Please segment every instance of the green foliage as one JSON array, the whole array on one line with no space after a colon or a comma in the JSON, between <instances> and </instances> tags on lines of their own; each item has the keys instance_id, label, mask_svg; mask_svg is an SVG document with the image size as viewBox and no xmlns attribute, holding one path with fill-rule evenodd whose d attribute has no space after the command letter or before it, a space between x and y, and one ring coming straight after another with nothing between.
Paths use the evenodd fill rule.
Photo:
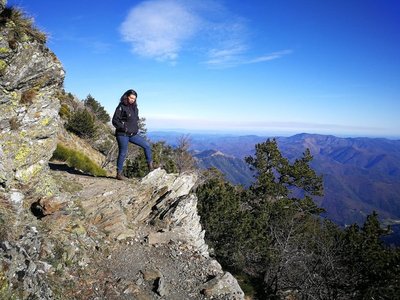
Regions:
<instances>
[{"instance_id":1,"label":"green foliage","mask_svg":"<svg viewBox=\"0 0 400 300\"><path fill-rule=\"evenodd\" d=\"M71 113L70 109L68 105L63 103L60 108L59 114L62 119L67 120L71 117Z\"/></svg>"},{"instance_id":2,"label":"green foliage","mask_svg":"<svg viewBox=\"0 0 400 300\"><path fill-rule=\"evenodd\" d=\"M135 177L137 178L141 178L148 174L148 170L147 163L144 154L141 154L132 160L128 159L126 161L123 172L126 177L131 178Z\"/></svg>"},{"instance_id":3,"label":"green foliage","mask_svg":"<svg viewBox=\"0 0 400 300\"><path fill-rule=\"evenodd\" d=\"M224 267L246 278L246 282L239 281L254 299L280 299L288 297L299 299L395 299L400 293L400 250L385 247L381 239L388 229L381 229L376 213L368 217L363 227L352 225L344 231L330 221L319 218L318 214L322 211L314 202L312 197L322 195L322 179L308 166L312 159L310 151L306 150L302 157L291 163L282 156L275 141L270 140L256 146L256 155L246 159L251 166L257 170L256 182L247 190L235 187L224 181L221 175L208 175L204 183L198 187L196 191L199 201L198 208L207 241L215 250L215 255Z\"/></svg>"},{"instance_id":4,"label":"green foliage","mask_svg":"<svg viewBox=\"0 0 400 300\"><path fill-rule=\"evenodd\" d=\"M256 150L255 157L250 156L245 159L257 172L256 181L251 188L254 193L260 195L267 195L274 198L286 198L292 195L296 190L300 190L306 196L322 196L323 192L322 177L317 176L315 172L309 165L313 158L308 148L301 159L296 159L292 165L280 152L276 140L274 139L256 145ZM291 198L294 200L301 200L296 198Z\"/></svg>"},{"instance_id":5,"label":"green foliage","mask_svg":"<svg viewBox=\"0 0 400 300\"><path fill-rule=\"evenodd\" d=\"M254 202L256 206L262 205L269 201L273 201L289 199L299 203L299 209L314 214L319 214L324 210L317 207L311 198L314 196L322 196L323 192L322 177L317 175L313 169L309 165L313 158L308 148L301 158L296 160L292 163L280 153L276 140L274 139L256 145L256 152L255 157L250 156L246 158L246 162L257 171L256 180L254 184L249 188L254 196Z\"/></svg>"},{"instance_id":6,"label":"green foliage","mask_svg":"<svg viewBox=\"0 0 400 300\"><path fill-rule=\"evenodd\" d=\"M106 123L110 121L110 115L108 114L103 106L89 94L84 101L84 103L85 107L89 109L93 112L97 119L104 123Z\"/></svg>"},{"instance_id":7,"label":"green foliage","mask_svg":"<svg viewBox=\"0 0 400 300\"><path fill-rule=\"evenodd\" d=\"M400 276L400 254L399 249L392 249L385 246L381 240L382 236L388 233L389 229L382 229L375 211L373 214L369 215L361 228L356 225L352 225L345 230L345 242L343 254L344 261L343 262L347 267L348 280L350 284L347 288L349 293L352 293L360 299L382 299L382 294L388 299L393 299L400 294L399 280Z\"/></svg>"},{"instance_id":8,"label":"green foliage","mask_svg":"<svg viewBox=\"0 0 400 300\"><path fill-rule=\"evenodd\" d=\"M4 60L0 59L0 75L3 75L5 72L7 68L7 64Z\"/></svg>"},{"instance_id":9,"label":"green foliage","mask_svg":"<svg viewBox=\"0 0 400 300\"><path fill-rule=\"evenodd\" d=\"M0 299L4 299L13 300L21 299L18 294L20 294L18 292L14 290L12 286L10 285L7 276L0 270Z\"/></svg>"},{"instance_id":10,"label":"green foliage","mask_svg":"<svg viewBox=\"0 0 400 300\"><path fill-rule=\"evenodd\" d=\"M208 171L213 173L213 176L207 175L210 179L202 185L197 188L196 193L199 200L198 205L198 211L201 217L201 222L207 233L206 238L210 245L214 248L217 258L225 263L223 264L231 269L239 270L244 267L242 257L240 257L239 245L243 242L247 233L244 229L244 213L240 208L240 190L224 180L222 174L215 169Z\"/></svg>"},{"instance_id":11,"label":"green foliage","mask_svg":"<svg viewBox=\"0 0 400 300\"><path fill-rule=\"evenodd\" d=\"M90 158L76 150L70 149L60 144L58 144L56 149L53 154L52 160L56 160L66 162L69 166L81 171L85 173L88 173L95 176L106 176L106 171L96 164Z\"/></svg>"},{"instance_id":12,"label":"green foliage","mask_svg":"<svg viewBox=\"0 0 400 300\"><path fill-rule=\"evenodd\" d=\"M61 89L63 90L57 92L56 96L59 100L61 104L69 105L73 103L75 103L74 96L70 93L66 93L64 89Z\"/></svg>"},{"instance_id":13,"label":"green foliage","mask_svg":"<svg viewBox=\"0 0 400 300\"><path fill-rule=\"evenodd\" d=\"M150 146L152 146L152 150L153 160L156 166L158 166L165 170L169 173L176 173L178 172L177 167L175 160L175 151L172 147L161 141L161 142L154 143Z\"/></svg>"},{"instance_id":14,"label":"green foliage","mask_svg":"<svg viewBox=\"0 0 400 300\"><path fill-rule=\"evenodd\" d=\"M174 160L174 149L170 146L163 142L159 142L151 144L153 160L154 165L162 168L168 172L166 173L176 173L177 169L176 164ZM124 175L129 178L135 177L140 178L145 176L148 172L148 168L147 163L144 152L141 149L133 159L126 159L126 165L124 168ZM134 146L138 149L139 147Z\"/></svg>"},{"instance_id":15,"label":"green foliage","mask_svg":"<svg viewBox=\"0 0 400 300\"><path fill-rule=\"evenodd\" d=\"M14 8L10 8L6 7L0 15L0 27L6 26L9 30L8 36L7 38L10 49L15 49L18 42L23 42L28 41L35 40L43 44L46 43L46 35L39 30L34 26L32 18L27 17L21 10Z\"/></svg>"},{"instance_id":16,"label":"green foliage","mask_svg":"<svg viewBox=\"0 0 400 300\"><path fill-rule=\"evenodd\" d=\"M145 118L140 118L138 122L138 126L139 130L138 134L143 135L141 136L146 136L147 132L146 123L145 124L146 120Z\"/></svg>"},{"instance_id":17,"label":"green foliage","mask_svg":"<svg viewBox=\"0 0 400 300\"><path fill-rule=\"evenodd\" d=\"M66 125L66 129L76 134L80 137L85 138L91 138L95 135L96 131L95 120L94 116L86 109L82 109L84 110L79 110L73 113L69 119L67 124Z\"/></svg>"}]
</instances>

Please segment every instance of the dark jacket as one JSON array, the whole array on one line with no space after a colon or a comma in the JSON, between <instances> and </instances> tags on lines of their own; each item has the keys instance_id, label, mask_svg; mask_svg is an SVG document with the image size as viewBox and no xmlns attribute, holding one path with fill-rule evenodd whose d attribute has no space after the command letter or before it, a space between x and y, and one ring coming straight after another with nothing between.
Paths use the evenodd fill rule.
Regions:
<instances>
[{"instance_id":1,"label":"dark jacket","mask_svg":"<svg viewBox=\"0 0 400 300\"><path fill-rule=\"evenodd\" d=\"M134 135L138 133L138 123L139 119L138 114L138 109L136 103L132 105L126 105L121 101L116 109L112 119L112 123L116 130L116 135L126 135L130 136Z\"/></svg>"}]
</instances>

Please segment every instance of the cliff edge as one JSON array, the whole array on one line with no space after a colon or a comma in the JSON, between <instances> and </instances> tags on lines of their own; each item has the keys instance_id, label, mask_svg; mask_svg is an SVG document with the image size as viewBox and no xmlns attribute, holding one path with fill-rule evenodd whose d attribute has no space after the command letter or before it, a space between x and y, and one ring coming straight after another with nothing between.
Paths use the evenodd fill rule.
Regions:
<instances>
[{"instance_id":1,"label":"cliff edge","mask_svg":"<svg viewBox=\"0 0 400 300\"><path fill-rule=\"evenodd\" d=\"M62 90L64 73L61 63L45 44L46 37L34 27L33 22L18 10L6 7L6 1L2 0L0 5L0 226L0 299L11 299L243 299L244 295L235 278L229 272L224 272L218 262L210 257L197 212L197 197L191 191L197 179L195 174L167 174L163 169L156 169L140 180L117 181L111 178L89 176L62 164L48 162L57 144L57 136L60 129L59 113L60 105L58 97Z\"/></svg>"}]
</instances>

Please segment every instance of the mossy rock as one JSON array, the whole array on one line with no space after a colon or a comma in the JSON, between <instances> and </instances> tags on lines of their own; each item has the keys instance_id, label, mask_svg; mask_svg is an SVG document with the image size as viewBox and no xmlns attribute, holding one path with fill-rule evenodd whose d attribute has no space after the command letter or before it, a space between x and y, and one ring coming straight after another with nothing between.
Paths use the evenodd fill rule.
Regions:
<instances>
[{"instance_id":1,"label":"mossy rock","mask_svg":"<svg viewBox=\"0 0 400 300\"><path fill-rule=\"evenodd\" d=\"M6 47L0 47L0 54L8 54L10 51L10 49Z\"/></svg>"},{"instance_id":2,"label":"mossy rock","mask_svg":"<svg viewBox=\"0 0 400 300\"><path fill-rule=\"evenodd\" d=\"M7 67L7 63L3 60L0 59L0 74L3 74L5 71Z\"/></svg>"}]
</instances>

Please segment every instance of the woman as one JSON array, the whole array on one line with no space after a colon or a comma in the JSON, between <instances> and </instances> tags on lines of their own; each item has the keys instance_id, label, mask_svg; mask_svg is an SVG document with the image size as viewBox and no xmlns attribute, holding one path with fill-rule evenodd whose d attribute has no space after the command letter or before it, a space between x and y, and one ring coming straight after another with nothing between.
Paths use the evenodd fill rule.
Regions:
<instances>
[{"instance_id":1,"label":"woman","mask_svg":"<svg viewBox=\"0 0 400 300\"><path fill-rule=\"evenodd\" d=\"M148 142L142 136L138 135L139 128L138 123L139 120L137 102L137 94L135 90L130 89L121 96L120 102L115 111L112 121L112 123L116 129L116 133L115 133L118 144L119 150L117 162L117 172L116 179L121 180L126 179L122 174L123 166L128 150L128 143L130 142L143 148L144 150L149 170L153 169L151 148Z\"/></svg>"}]
</instances>

